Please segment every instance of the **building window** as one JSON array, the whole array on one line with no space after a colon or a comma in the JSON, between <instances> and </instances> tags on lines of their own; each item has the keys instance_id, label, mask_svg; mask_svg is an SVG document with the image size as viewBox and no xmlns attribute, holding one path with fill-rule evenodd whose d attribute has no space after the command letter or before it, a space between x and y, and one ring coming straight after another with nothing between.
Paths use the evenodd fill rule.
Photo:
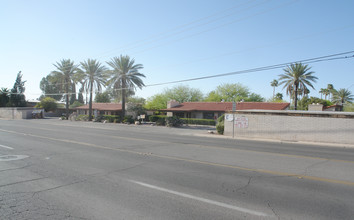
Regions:
<instances>
[{"instance_id":1,"label":"building window","mask_svg":"<svg viewBox=\"0 0 354 220\"><path fill-rule=\"evenodd\" d=\"M184 113L182 112L178 112L174 114L176 116L180 118L184 118Z\"/></svg>"},{"instance_id":2,"label":"building window","mask_svg":"<svg viewBox=\"0 0 354 220\"><path fill-rule=\"evenodd\" d=\"M212 112L204 112L203 114L203 118L206 119L214 119L214 113Z\"/></svg>"}]
</instances>

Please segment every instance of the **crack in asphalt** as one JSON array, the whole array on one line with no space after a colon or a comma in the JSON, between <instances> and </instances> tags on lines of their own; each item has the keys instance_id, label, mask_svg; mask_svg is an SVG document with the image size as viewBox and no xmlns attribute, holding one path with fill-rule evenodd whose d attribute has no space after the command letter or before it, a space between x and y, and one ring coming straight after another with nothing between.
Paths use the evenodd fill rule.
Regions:
<instances>
[{"instance_id":1,"label":"crack in asphalt","mask_svg":"<svg viewBox=\"0 0 354 220\"><path fill-rule=\"evenodd\" d=\"M247 183L243 186L236 189L235 192L240 192L238 191L244 190L250 186L251 182L251 181L253 177L247 177L249 178Z\"/></svg>"},{"instance_id":2,"label":"crack in asphalt","mask_svg":"<svg viewBox=\"0 0 354 220\"><path fill-rule=\"evenodd\" d=\"M20 181L7 184L1 185L0 184L0 188L13 185L24 183L35 181L45 179L49 177L42 177L40 178L32 179L28 180Z\"/></svg>"},{"instance_id":3,"label":"crack in asphalt","mask_svg":"<svg viewBox=\"0 0 354 220\"><path fill-rule=\"evenodd\" d=\"M305 170L301 175L308 175L309 170L314 167L319 165L322 164L326 163L330 161L330 159L327 159L323 161L316 162L306 167Z\"/></svg>"},{"instance_id":4,"label":"crack in asphalt","mask_svg":"<svg viewBox=\"0 0 354 220\"><path fill-rule=\"evenodd\" d=\"M81 181L77 181L70 183L62 185L61 185L54 187L46 189L33 192L31 193L33 193L32 197L33 197L38 194L41 193L55 190L61 188L72 185L80 183L87 181L88 180L79 180Z\"/></svg>"},{"instance_id":5,"label":"crack in asphalt","mask_svg":"<svg viewBox=\"0 0 354 220\"><path fill-rule=\"evenodd\" d=\"M1 172L3 172L15 170L24 169L29 167L33 165L27 165L25 166L14 168L7 169L1 170L0 171Z\"/></svg>"},{"instance_id":6,"label":"crack in asphalt","mask_svg":"<svg viewBox=\"0 0 354 220\"><path fill-rule=\"evenodd\" d=\"M279 215L280 214L277 214L274 208L270 205L270 201L268 201L267 204L270 209L271 209L274 214L278 219L279 220L281 219Z\"/></svg>"}]
</instances>

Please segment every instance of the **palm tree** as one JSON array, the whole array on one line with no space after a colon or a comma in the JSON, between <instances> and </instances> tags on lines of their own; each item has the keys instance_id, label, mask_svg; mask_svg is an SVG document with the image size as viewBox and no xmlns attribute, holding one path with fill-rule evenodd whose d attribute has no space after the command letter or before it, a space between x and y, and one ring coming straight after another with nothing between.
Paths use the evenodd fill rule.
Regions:
<instances>
[{"instance_id":1,"label":"palm tree","mask_svg":"<svg viewBox=\"0 0 354 220\"><path fill-rule=\"evenodd\" d=\"M87 93L84 81L84 77L85 75L83 71L81 70L79 70L74 76L73 80L75 84L78 84L82 86L79 88L78 97L78 101L82 103L86 103L87 103L87 94L86 97L86 102L85 101L83 95L84 92L86 92L86 95Z\"/></svg>"},{"instance_id":2,"label":"palm tree","mask_svg":"<svg viewBox=\"0 0 354 220\"><path fill-rule=\"evenodd\" d=\"M92 59L88 59L87 61L81 62L82 70L79 71L80 76L82 73L83 81L83 82L85 86L89 91L90 95L89 102L89 121L92 121L92 107L93 91L95 85L97 89L97 91L101 91L102 85L106 84L106 76L105 78L106 67L102 65L99 61Z\"/></svg>"},{"instance_id":3,"label":"palm tree","mask_svg":"<svg viewBox=\"0 0 354 220\"><path fill-rule=\"evenodd\" d=\"M294 102L295 110L297 109L297 105L298 93L300 89L303 95L306 89L308 85L309 86L314 89L314 88L311 82L311 81L315 83L318 78L312 75L315 72L311 71L308 71L312 68L307 66L309 65L304 65L301 63L294 63L296 64L291 64L284 69L284 74L278 75L280 76L279 81L280 81L279 85L284 84L285 84L283 88L283 89L286 88L287 94L294 95Z\"/></svg>"},{"instance_id":4,"label":"palm tree","mask_svg":"<svg viewBox=\"0 0 354 220\"><path fill-rule=\"evenodd\" d=\"M328 83L327 88L329 92L329 99L331 99L330 97L331 93L333 96L333 92L334 88L333 84L329 84Z\"/></svg>"},{"instance_id":5,"label":"palm tree","mask_svg":"<svg viewBox=\"0 0 354 220\"><path fill-rule=\"evenodd\" d=\"M78 67L79 66L74 64L74 62L69 59L64 59L54 64L53 65L58 69L56 70L51 72L51 75L57 80L55 80L58 84L60 87L64 88L66 100L66 117L68 120L69 114L69 90L71 85L72 87L72 79L76 72L77 72Z\"/></svg>"},{"instance_id":6,"label":"palm tree","mask_svg":"<svg viewBox=\"0 0 354 220\"><path fill-rule=\"evenodd\" d=\"M7 103L8 103L10 98L9 97L10 91L6 88L1 88L0 93L0 107L6 107Z\"/></svg>"},{"instance_id":7,"label":"palm tree","mask_svg":"<svg viewBox=\"0 0 354 220\"><path fill-rule=\"evenodd\" d=\"M275 87L279 86L278 85L278 81L275 79L271 82L271 86L273 87L273 99L275 96Z\"/></svg>"},{"instance_id":8,"label":"palm tree","mask_svg":"<svg viewBox=\"0 0 354 220\"><path fill-rule=\"evenodd\" d=\"M333 90L333 92L332 101L337 103L341 103L341 111L343 111L343 107L344 103L349 102L347 103L352 103L354 101L354 97L351 92L347 89L342 88L337 91L338 90Z\"/></svg>"},{"instance_id":9,"label":"palm tree","mask_svg":"<svg viewBox=\"0 0 354 220\"><path fill-rule=\"evenodd\" d=\"M325 100L327 100L327 96L331 95L330 94L330 90L326 88L325 90L324 88L324 93L323 93L325 97Z\"/></svg>"},{"instance_id":10,"label":"palm tree","mask_svg":"<svg viewBox=\"0 0 354 220\"><path fill-rule=\"evenodd\" d=\"M325 92L325 89L323 88L321 88L319 92L321 94L321 98L322 100L322 96Z\"/></svg>"},{"instance_id":11,"label":"palm tree","mask_svg":"<svg viewBox=\"0 0 354 220\"><path fill-rule=\"evenodd\" d=\"M115 57L111 59L112 60L106 63L113 69L110 71L111 77L107 83L110 87L116 88L121 87L122 93L122 119L125 115L125 110L126 90L137 87L141 89L145 86L141 78L146 76L138 71L143 68L143 64L134 64L135 60L126 55L127 56L120 55L120 57Z\"/></svg>"}]
</instances>

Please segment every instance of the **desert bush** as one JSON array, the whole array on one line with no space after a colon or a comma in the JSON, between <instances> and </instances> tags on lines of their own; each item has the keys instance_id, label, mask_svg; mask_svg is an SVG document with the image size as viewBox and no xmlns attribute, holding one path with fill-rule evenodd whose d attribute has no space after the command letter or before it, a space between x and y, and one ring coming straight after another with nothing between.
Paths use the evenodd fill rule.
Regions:
<instances>
[{"instance_id":1,"label":"desert bush","mask_svg":"<svg viewBox=\"0 0 354 220\"><path fill-rule=\"evenodd\" d=\"M184 121L181 119L175 116L171 117L167 117L165 118L166 124L166 126L171 127L179 127L183 125Z\"/></svg>"},{"instance_id":2,"label":"desert bush","mask_svg":"<svg viewBox=\"0 0 354 220\"><path fill-rule=\"evenodd\" d=\"M89 116L87 115L79 115L76 117L76 121L88 121L89 120ZM92 116L93 118L95 117L93 116Z\"/></svg>"},{"instance_id":3,"label":"desert bush","mask_svg":"<svg viewBox=\"0 0 354 220\"><path fill-rule=\"evenodd\" d=\"M216 125L215 120L211 119L203 119L187 118L181 118L184 122L184 124L188 124L203 125L209 125L214 126Z\"/></svg>"},{"instance_id":4,"label":"desert bush","mask_svg":"<svg viewBox=\"0 0 354 220\"><path fill-rule=\"evenodd\" d=\"M149 121L152 122L156 122L160 119L163 118L164 119L168 116L164 115L153 115L149 116Z\"/></svg>"},{"instance_id":5,"label":"desert bush","mask_svg":"<svg viewBox=\"0 0 354 220\"><path fill-rule=\"evenodd\" d=\"M218 118L217 121L216 129L219 134L224 134L224 121L225 119L224 114Z\"/></svg>"},{"instance_id":6,"label":"desert bush","mask_svg":"<svg viewBox=\"0 0 354 220\"><path fill-rule=\"evenodd\" d=\"M134 123L134 118L133 120L132 116L128 115L126 116L124 116L123 123L131 124Z\"/></svg>"}]
</instances>

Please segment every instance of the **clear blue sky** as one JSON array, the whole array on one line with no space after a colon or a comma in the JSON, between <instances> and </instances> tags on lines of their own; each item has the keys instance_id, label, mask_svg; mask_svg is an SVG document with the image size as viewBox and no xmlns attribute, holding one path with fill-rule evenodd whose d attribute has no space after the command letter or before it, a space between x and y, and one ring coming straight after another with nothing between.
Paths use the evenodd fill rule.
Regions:
<instances>
[{"instance_id":1,"label":"clear blue sky","mask_svg":"<svg viewBox=\"0 0 354 220\"><path fill-rule=\"evenodd\" d=\"M0 86L11 89L15 81L17 72L21 70L26 84L26 98L31 99L40 97L39 81L56 68L52 64L67 57L78 63L88 58L95 58L104 63L114 57L124 53L135 58L136 62L145 65L142 73L146 74L145 85L224 73L299 60L354 50L354 1L350 0L272 0L217 0L212 1L198 0L133 0L129 1L113 0L90 1L86 0L60 0L55 1L41 0L0 0L0 67ZM182 83L200 89L206 94L222 83L241 83L249 87L252 92L258 93L267 98L271 97L273 90L269 83L284 71L280 69ZM336 88L349 88L354 94L354 59L340 60L310 64L319 80L315 85L316 91L311 91L310 96L319 96L318 89L326 87L329 82ZM137 91L137 96L147 98L177 84L147 87ZM276 91L285 93L279 86Z\"/></svg>"}]
</instances>

